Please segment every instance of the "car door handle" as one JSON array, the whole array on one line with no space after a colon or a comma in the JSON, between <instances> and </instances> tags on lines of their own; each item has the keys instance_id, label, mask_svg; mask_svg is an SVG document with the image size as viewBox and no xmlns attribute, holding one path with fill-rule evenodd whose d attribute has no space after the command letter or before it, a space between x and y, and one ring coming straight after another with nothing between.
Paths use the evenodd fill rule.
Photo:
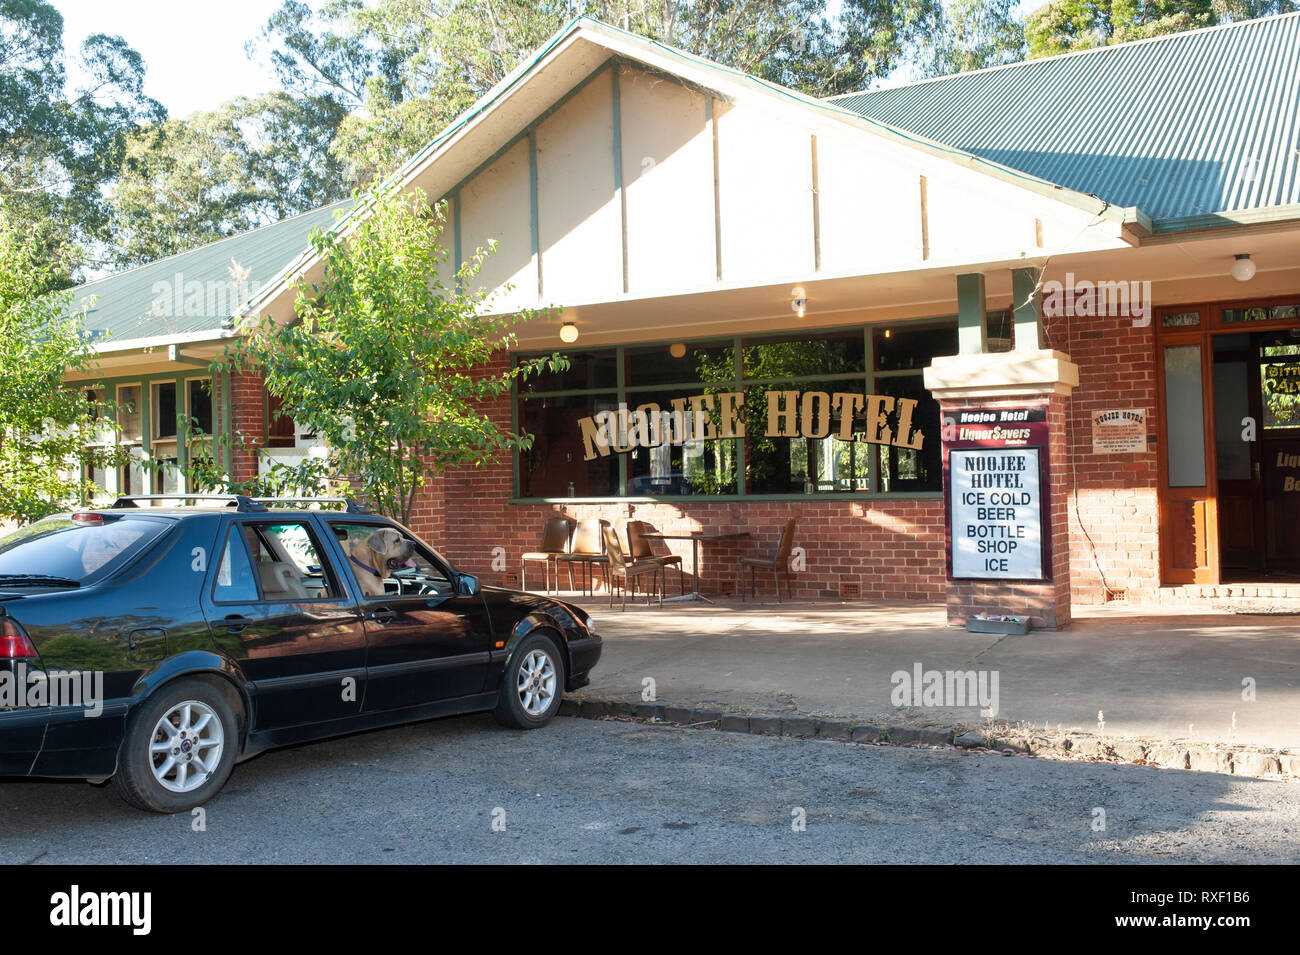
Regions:
<instances>
[{"instance_id":1,"label":"car door handle","mask_svg":"<svg viewBox=\"0 0 1300 955\"><path fill-rule=\"evenodd\" d=\"M254 622L250 619L237 614L232 614L224 617L223 624L229 633L240 633Z\"/></svg>"},{"instance_id":2,"label":"car door handle","mask_svg":"<svg viewBox=\"0 0 1300 955\"><path fill-rule=\"evenodd\" d=\"M397 615L395 610L388 608L381 608L368 612L365 617L365 620L385 624L393 622Z\"/></svg>"}]
</instances>

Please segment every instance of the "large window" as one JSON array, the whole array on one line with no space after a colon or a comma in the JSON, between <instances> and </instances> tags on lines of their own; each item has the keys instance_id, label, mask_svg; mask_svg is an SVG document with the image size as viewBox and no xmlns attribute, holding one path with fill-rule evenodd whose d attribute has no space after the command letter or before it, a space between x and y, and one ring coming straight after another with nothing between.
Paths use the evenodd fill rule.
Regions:
<instances>
[{"instance_id":1,"label":"large window","mask_svg":"<svg viewBox=\"0 0 1300 955\"><path fill-rule=\"evenodd\" d=\"M533 447L517 456L517 496L523 499L703 495L724 496L929 493L941 491L939 407L922 386L922 372L935 356L957 353L955 319L800 335L758 336L573 351L568 371L522 380L517 389L517 428L533 436Z\"/></svg>"}]
</instances>

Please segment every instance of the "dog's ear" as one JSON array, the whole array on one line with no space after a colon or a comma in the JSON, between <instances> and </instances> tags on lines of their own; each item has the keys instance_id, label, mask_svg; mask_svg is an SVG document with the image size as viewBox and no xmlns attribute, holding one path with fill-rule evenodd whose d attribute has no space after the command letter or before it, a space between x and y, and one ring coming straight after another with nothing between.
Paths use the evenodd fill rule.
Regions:
<instances>
[{"instance_id":1,"label":"dog's ear","mask_svg":"<svg viewBox=\"0 0 1300 955\"><path fill-rule=\"evenodd\" d=\"M389 555L393 550L396 544L400 539L399 533L390 528L382 528L371 534L366 541L366 545L376 553L385 556Z\"/></svg>"}]
</instances>

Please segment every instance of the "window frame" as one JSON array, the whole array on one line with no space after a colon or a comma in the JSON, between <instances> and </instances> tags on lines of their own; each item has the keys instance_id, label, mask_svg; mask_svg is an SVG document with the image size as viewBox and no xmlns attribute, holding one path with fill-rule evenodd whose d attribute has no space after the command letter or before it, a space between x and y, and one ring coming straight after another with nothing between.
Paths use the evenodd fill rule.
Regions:
<instances>
[{"instance_id":1,"label":"window frame","mask_svg":"<svg viewBox=\"0 0 1300 955\"><path fill-rule=\"evenodd\" d=\"M912 377L922 374L923 368L876 371L875 332L884 328L913 330L945 326L956 328L956 316L933 316L927 318L836 327L786 328L771 332L708 336L683 340L687 346L719 346L732 348L733 376L729 381L710 382L708 386L739 390L771 383L804 385L860 379L865 394L874 394L877 379ZM943 490L879 491L880 445L867 444L870 490L779 493L753 493L746 490L747 450L745 439L718 439L732 441L736 449L737 491L726 494L654 495L627 495L630 456L618 453L618 493L612 495L567 497L521 496L520 451L512 454L512 504L622 503L744 501L942 500ZM863 338L863 370L859 372L834 372L777 379L745 378L744 347L755 342L788 340L792 334L837 336L857 331ZM522 391L517 380L511 388L511 431L519 433L521 402L531 399L606 395L613 391L619 404L635 405L635 396L683 388L683 394L695 394L704 384L697 380L629 386L626 381L626 350L653 347L668 348L674 340L661 340L582 349L586 351L614 351L617 373L615 387L580 388L539 391ZM543 356L553 352L520 351L514 355L516 361ZM930 439L939 441L937 429Z\"/></svg>"},{"instance_id":2,"label":"window frame","mask_svg":"<svg viewBox=\"0 0 1300 955\"><path fill-rule=\"evenodd\" d=\"M324 549L315 528L315 521L298 517L277 515L273 517L251 518L231 520L217 552L219 556L213 566L212 581L209 588L209 597L214 605L227 606L241 605L328 604L337 604L341 601L351 602L330 558ZM321 561L322 573L331 592L319 597L272 599L266 597L257 568L257 563L243 535L243 528L251 526L280 526L291 524L303 526ZM236 534L253 573L253 583L258 595L255 601L218 599L216 591L226 548Z\"/></svg>"}]
</instances>

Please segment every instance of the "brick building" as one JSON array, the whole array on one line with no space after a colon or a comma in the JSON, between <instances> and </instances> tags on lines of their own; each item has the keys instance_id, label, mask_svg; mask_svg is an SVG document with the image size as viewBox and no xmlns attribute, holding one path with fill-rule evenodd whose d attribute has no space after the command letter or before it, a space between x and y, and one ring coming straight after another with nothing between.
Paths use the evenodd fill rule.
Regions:
<instances>
[{"instance_id":1,"label":"brick building","mask_svg":"<svg viewBox=\"0 0 1300 955\"><path fill-rule=\"evenodd\" d=\"M518 354L565 351L572 366L482 410L503 427L536 435L534 449L486 468L448 472L420 498L414 525L459 566L490 581L510 581L548 516L646 521L663 533L748 533L704 546L699 569L687 541L668 542L709 588L736 584L740 556L771 551L786 517L797 519L797 594L947 600L953 622L974 611L1027 613L1039 627L1068 625L1072 602L1153 601L1190 594L1289 593L1300 581L1300 203L1300 15L1290 14L819 101L582 18L573 22L408 163L398 181L448 204L446 244L457 263L493 239L499 247L479 275L499 311L555 306L553 317L521 328ZM293 321L294 282L321 277L304 235L334 216L326 209L146 268L133 282L234 259L259 282L212 326L159 335L142 319L104 353L109 388L143 386L144 404L170 408L156 382L187 386L176 362L206 360L248 315ZM248 376L215 384L214 429L235 425L252 448L226 462L237 479L256 473L259 454L311 454L310 440L281 427L259 381ZM97 290L122 303L118 326L143 308L118 276ZM186 453L157 434L141 453Z\"/></svg>"}]
</instances>

